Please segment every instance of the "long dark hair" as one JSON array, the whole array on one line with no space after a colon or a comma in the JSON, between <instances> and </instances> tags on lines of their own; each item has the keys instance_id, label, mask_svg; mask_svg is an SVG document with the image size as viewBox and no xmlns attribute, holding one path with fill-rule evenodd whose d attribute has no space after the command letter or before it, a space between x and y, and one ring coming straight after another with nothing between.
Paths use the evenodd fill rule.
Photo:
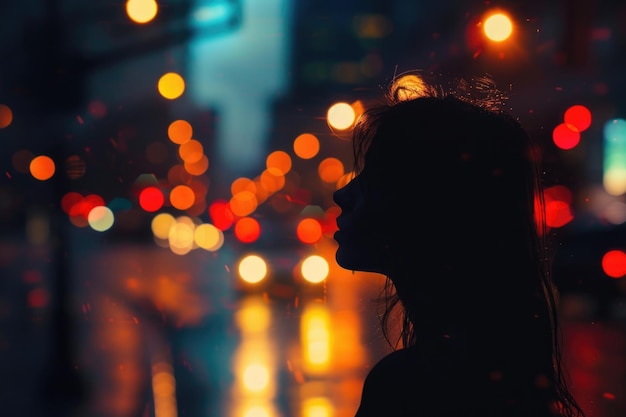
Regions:
<instances>
[{"instance_id":1,"label":"long dark hair","mask_svg":"<svg viewBox=\"0 0 626 417\"><path fill-rule=\"evenodd\" d=\"M355 173L361 172L365 164L381 167L394 160L393 173L368 169L367 175L389 184L389 195L399 195L403 192L395 178L416 171L433 176L433 161L441 161L448 171L438 173L441 181L418 184L426 196L435 195L447 201L451 199L439 183L458 185L456 192L462 198L465 223L453 223L459 207L438 207L436 220L420 223L419 227L429 239L423 252L428 265L421 268L422 278L408 277L406 264L416 247L406 243L407 228L389 227L390 235L383 236L400 266L397 275L389 275L381 294L385 309L381 317L381 331L392 349L416 345L425 331L432 335L455 328L460 321L473 329L467 337L473 353L488 363L529 379L524 384L542 385L544 402L552 402L556 415L571 417L585 415L570 392L565 367L562 361L562 344L555 287L552 281L551 261L544 216L540 148L513 117L503 110L507 99L487 75L468 82L447 77L443 83L431 74L413 73L396 75L383 102L370 105L356 123L353 132ZM454 236L462 250L451 260L440 248L450 246L450 237L437 234L443 218L453 222L446 230L460 231ZM487 251L476 247L475 237L487 223L491 225L487 232L487 241L502 229L503 239ZM496 347L510 347L527 338L533 341L521 357L512 358L508 351ZM397 339L392 338L390 329L394 324L400 326ZM483 345L495 346L491 351L480 353ZM484 190L498 190L498 195L483 195ZM431 160L428 155L418 155L424 148L433 153ZM478 282L468 280L467 274L479 277ZM449 292L449 285L457 286L459 291ZM445 294L445 299L428 296L434 294ZM440 114L450 115L452 120L443 120ZM485 262L480 256L493 255ZM400 146L407 150L398 152Z\"/></svg>"}]
</instances>

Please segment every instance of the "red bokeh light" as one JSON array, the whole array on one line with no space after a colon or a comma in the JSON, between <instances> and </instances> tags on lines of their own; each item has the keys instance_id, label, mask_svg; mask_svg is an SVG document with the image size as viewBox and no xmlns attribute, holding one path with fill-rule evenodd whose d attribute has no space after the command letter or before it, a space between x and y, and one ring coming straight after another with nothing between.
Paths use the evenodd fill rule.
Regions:
<instances>
[{"instance_id":1,"label":"red bokeh light","mask_svg":"<svg viewBox=\"0 0 626 417\"><path fill-rule=\"evenodd\" d=\"M621 278L626 276L626 253L621 250L611 250L606 252L602 259L602 269L609 277L614 278Z\"/></svg>"},{"instance_id":2,"label":"red bokeh light","mask_svg":"<svg viewBox=\"0 0 626 417\"><path fill-rule=\"evenodd\" d=\"M592 118L590 110L586 107L582 105L574 105L567 109L564 115L564 123L574 126L579 132L586 130L591 124Z\"/></svg>"},{"instance_id":3,"label":"red bokeh light","mask_svg":"<svg viewBox=\"0 0 626 417\"><path fill-rule=\"evenodd\" d=\"M217 200L210 204L208 211L209 215L214 226L218 228L219 230L224 231L230 228L234 222L235 216L231 210L228 202L224 200Z\"/></svg>"},{"instance_id":4,"label":"red bokeh light","mask_svg":"<svg viewBox=\"0 0 626 417\"><path fill-rule=\"evenodd\" d=\"M140 192L139 197L139 203L142 208L143 209L148 212L154 212L160 209L164 205L165 198L162 192L158 187L150 186L145 188Z\"/></svg>"},{"instance_id":5,"label":"red bokeh light","mask_svg":"<svg viewBox=\"0 0 626 417\"><path fill-rule=\"evenodd\" d=\"M574 148L579 144L580 140L580 133L574 125L568 124L564 122L556 126L553 131L552 136L554 144L559 148L564 150L568 150Z\"/></svg>"}]
</instances>

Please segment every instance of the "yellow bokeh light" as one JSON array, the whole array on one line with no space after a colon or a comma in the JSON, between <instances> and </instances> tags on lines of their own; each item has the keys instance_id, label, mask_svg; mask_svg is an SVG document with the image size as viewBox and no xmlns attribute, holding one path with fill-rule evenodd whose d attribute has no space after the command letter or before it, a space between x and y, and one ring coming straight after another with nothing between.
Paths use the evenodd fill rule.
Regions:
<instances>
[{"instance_id":1,"label":"yellow bokeh light","mask_svg":"<svg viewBox=\"0 0 626 417\"><path fill-rule=\"evenodd\" d=\"M196 226L194 233L194 238L195 242L199 247L209 251L215 251L223 245L224 239L222 231L213 225L208 223L207 223Z\"/></svg>"},{"instance_id":2,"label":"yellow bokeh light","mask_svg":"<svg viewBox=\"0 0 626 417\"><path fill-rule=\"evenodd\" d=\"M243 417L272 417L273 414L272 414L270 410L267 406L259 405L253 405L248 408L244 411Z\"/></svg>"},{"instance_id":3,"label":"yellow bokeh light","mask_svg":"<svg viewBox=\"0 0 626 417\"><path fill-rule=\"evenodd\" d=\"M245 281L249 283L257 283L261 281L266 277L267 271L267 267L266 263L264 259L257 255L248 255L243 258L239 263L238 268L238 272L241 278Z\"/></svg>"},{"instance_id":4,"label":"yellow bokeh light","mask_svg":"<svg viewBox=\"0 0 626 417\"><path fill-rule=\"evenodd\" d=\"M114 215L111 209L105 206L97 206L89 211L88 216L88 222L91 228L94 230L103 232L111 228L114 222Z\"/></svg>"},{"instance_id":5,"label":"yellow bokeh light","mask_svg":"<svg viewBox=\"0 0 626 417\"><path fill-rule=\"evenodd\" d=\"M329 312L325 306L317 304L313 304L306 307L301 318L301 341L303 349L305 363L309 371L322 371L326 369L330 363L331 353L331 328Z\"/></svg>"},{"instance_id":6,"label":"yellow bokeh light","mask_svg":"<svg viewBox=\"0 0 626 417\"><path fill-rule=\"evenodd\" d=\"M235 318L237 324L244 334L262 333L268 329L271 323L271 313L267 305L262 298L250 298L244 300L241 306L236 313Z\"/></svg>"},{"instance_id":7,"label":"yellow bokeh light","mask_svg":"<svg viewBox=\"0 0 626 417\"><path fill-rule=\"evenodd\" d=\"M311 255L305 259L302 263L301 268L301 272L304 279L309 282L314 283L319 283L323 281L327 278L329 271L329 265L325 258L321 256L317 255Z\"/></svg>"},{"instance_id":8,"label":"yellow bokeh light","mask_svg":"<svg viewBox=\"0 0 626 417\"><path fill-rule=\"evenodd\" d=\"M194 228L193 223L185 222L184 218L180 218L170 227L168 239L170 250L175 253L181 255L188 253L193 248L194 240Z\"/></svg>"},{"instance_id":9,"label":"yellow bokeh light","mask_svg":"<svg viewBox=\"0 0 626 417\"><path fill-rule=\"evenodd\" d=\"M483 29L486 36L491 40L497 42L501 42L507 39L511 36L513 30L513 26L511 20L506 14L502 13L493 13L485 20Z\"/></svg>"},{"instance_id":10,"label":"yellow bokeh light","mask_svg":"<svg viewBox=\"0 0 626 417\"><path fill-rule=\"evenodd\" d=\"M128 17L133 21L141 24L146 23L152 21L155 17L158 11L158 3L154 0L127 0L125 7Z\"/></svg>"},{"instance_id":11,"label":"yellow bokeh light","mask_svg":"<svg viewBox=\"0 0 626 417\"><path fill-rule=\"evenodd\" d=\"M332 402L328 398L320 397L315 397L311 398L307 398L303 403L303 417L329 417L333 416L333 409Z\"/></svg>"},{"instance_id":12,"label":"yellow bokeh light","mask_svg":"<svg viewBox=\"0 0 626 417\"><path fill-rule=\"evenodd\" d=\"M252 364L245 368L243 375L243 382L246 389L253 392L263 391L267 386L268 388L270 374L268 368L261 364Z\"/></svg>"},{"instance_id":13,"label":"yellow bokeh light","mask_svg":"<svg viewBox=\"0 0 626 417\"><path fill-rule=\"evenodd\" d=\"M56 169L54 161L49 157L44 155L40 155L32 159L29 165L29 169L32 176L39 180L47 180L51 178L54 174Z\"/></svg>"},{"instance_id":14,"label":"yellow bokeh light","mask_svg":"<svg viewBox=\"0 0 626 417\"><path fill-rule=\"evenodd\" d=\"M164 240L168 238L170 229L176 221L174 217L168 213L160 213L153 218L151 222L151 227L153 234L156 238Z\"/></svg>"},{"instance_id":15,"label":"yellow bokeh light","mask_svg":"<svg viewBox=\"0 0 626 417\"><path fill-rule=\"evenodd\" d=\"M173 72L169 72L160 77L157 87L160 94L165 98L172 100L177 98L181 96L185 90L185 82L182 76L177 73Z\"/></svg>"},{"instance_id":16,"label":"yellow bokeh light","mask_svg":"<svg viewBox=\"0 0 626 417\"><path fill-rule=\"evenodd\" d=\"M327 121L330 126L334 129L343 130L350 128L354 123L356 116L355 110L350 104L343 102L333 104L328 110L327 113Z\"/></svg>"}]
</instances>

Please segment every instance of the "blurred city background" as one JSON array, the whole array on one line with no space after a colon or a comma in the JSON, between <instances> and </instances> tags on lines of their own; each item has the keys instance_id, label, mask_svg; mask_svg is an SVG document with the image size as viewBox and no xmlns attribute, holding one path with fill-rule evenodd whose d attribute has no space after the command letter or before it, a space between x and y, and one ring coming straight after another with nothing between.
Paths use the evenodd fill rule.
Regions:
<instances>
[{"instance_id":1,"label":"blurred city background","mask_svg":"<svg viewBox=\"0 0 626 417\"><path fill-rule=\"evenodd\" d=\"M615 1L562 1L268 0L2 0L0 14L0 415L4 417L59 416L120 417L353 417L365 374L389 349L378 328L380 276L342 270L335 263L333 233L338 212L331 193L349 180L351 167L350 129L356 117L381 95L394 77L415 70L465 77L489 75L508 97L508 107L542 145L545 168L547 218L555 251L554 276L560 292L567 360L575 394L590 417L625 417L626 408L626 4ZM427 221L432 206L416 185L416 195L397 215L408 220ZM415 155L415 164L429 155ZM421 259L416 245L416 268Z\"/></svg>"}]
</instances>

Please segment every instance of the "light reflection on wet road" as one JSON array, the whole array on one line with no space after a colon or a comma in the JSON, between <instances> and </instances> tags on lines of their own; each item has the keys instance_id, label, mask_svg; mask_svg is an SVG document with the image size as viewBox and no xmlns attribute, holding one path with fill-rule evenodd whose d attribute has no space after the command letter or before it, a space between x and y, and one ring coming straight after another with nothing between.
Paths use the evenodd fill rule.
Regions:
<instances>
[{"instance_id":1,"label":"light reflection on wet road","mask_svg":"<svg viewBox=\"0 0 626 417\"><path fill-rule=\"evenodd\" d=\"M389 350L377 329L377 308L374 300L383 282L382 276L354 273L331 266L329 278L320 285L288 284L284 276L269 276L276 284L257 287L241 285L233 273L235 256L227 251L219 255L200 251L181 256L148 244L117 244L105 248L86 245L75 249L72 261L72 307L78 326L73 336L76 367L89 389L82 415L93 417L352 417L358 405L363 380L370 366ZM626 330L623 322L600 322L585 318L565 320L566 356L574 382L575 393L591 417L624 417L626 413ZM12 362L11 356L4 356L3 369L22 374L2 383L7 404L20 404L19 396L6 394L7 389L20 390L22 397L37 395L23 392L39 375L39 357L28 352L45 351L50 342L33 331L30 336L32 350L24 349L23 357ZM31 416L23 406L16 405L7 415ZM332 251L332 247L318 247L319 252ZM279 275L282 268L272 268ZM563 297L571 309L572 302Z\"/></svg>"},{"instance_id":2,"label":"light reflection on wet road","mask_svg":"<svg viewBox=\"0 0 626 417\"><path fill-rule=\"evenodd\" d=\"M363 379L372 360L388 351L385 343L376 332L376 296L383 279L375 275L365 276L337 269L324 283L316 285L295 285L287 290L285 282L270 276L277 284L257 288L234 283L232 260L201 252L180 256L163 249L147 246L120 246L76 259L76 286L82 294L78 298L83 315L79 347L82 371L94 382L89 415L102 417L153 415L160 417L187 416L279 417L352 416L358 404Z\"/></svg>"}]
</instances>

